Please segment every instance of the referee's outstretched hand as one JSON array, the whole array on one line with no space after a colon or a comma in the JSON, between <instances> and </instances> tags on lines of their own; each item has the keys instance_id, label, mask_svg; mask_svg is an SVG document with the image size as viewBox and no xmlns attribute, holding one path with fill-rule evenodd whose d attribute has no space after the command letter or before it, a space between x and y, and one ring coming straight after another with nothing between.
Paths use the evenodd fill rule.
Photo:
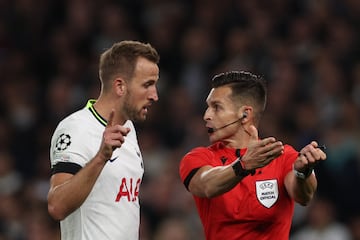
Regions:
<instances>
[{"instance_id":1,"label":"referee's outstretched hand","mask_svg":"<svg viewBox=\"0 0 360 240\"><path fill-rule=\"evenodd\" d=\"M309 169L314 169L317 164L321 161L325 161L327 157L325 152L319 147L317 141L313 141L307 145L300 150L299 155L294 164L294 168L298 171L303 172L308 170Z\"/></svg>"},{"instance_id":2,"label":"referee's outstretched hand","mask_svg":"<svg viewBox=\"0 0 360 240\"><path fill-rule=\"evenodd\" d=\"M123 144L125 140L125 136L129 133L130 129L119 124L115 124L114 121L115 110L113 109L110 113L109 118L107 122L107 125L103 133L103 137L101 145L99 152L104 158L104 162L110 159L114 150L119 147Z\"/></svg>"},{"instance_id":3,"label":"referee's outstretched hand","mask_svg":"<svg viewBox=\"0 0 360 240\"><path fill-rule=\"evenodd\" d=\"M246 169L249 170L263 167L270 163L270 162L283 153L284 149L282 142L278 141L273 137L268 137L263 139L259 139L258 134L258 130L254 125L250 125L248 129L247 128L247 133L250 135L247 150L245 154L242 159L243 162Z\"/></svg>"}]
</instances>

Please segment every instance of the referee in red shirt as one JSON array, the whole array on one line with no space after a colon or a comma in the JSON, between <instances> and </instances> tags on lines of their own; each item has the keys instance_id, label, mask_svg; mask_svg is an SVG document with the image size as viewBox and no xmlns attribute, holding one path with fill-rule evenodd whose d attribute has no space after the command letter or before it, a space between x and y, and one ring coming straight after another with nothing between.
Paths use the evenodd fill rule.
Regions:
<instances>
[{"instance_id":1,"label":"referee in red shirt","mask_svg":"<svg viewBox=\"0 0 360 240\"><path fill-rule=\"evenodd\" d=\"M259 139L257 129L261 116L265 110L267 91L263 78L248 72L233 72L220 73L212 79L212 88L207 98L207 109L204 115L211 145L207 147L198 147L193 149L183 157L180 163L180 176L185 186L193 195L207 240L288 240L295 202L306 206L313 197L317 187L317 181L314 172L314 168L317 163L326 159L326 155L314 140L298 152L292 146L284 144L273 137Z\"/></svg>"}]
</instances>

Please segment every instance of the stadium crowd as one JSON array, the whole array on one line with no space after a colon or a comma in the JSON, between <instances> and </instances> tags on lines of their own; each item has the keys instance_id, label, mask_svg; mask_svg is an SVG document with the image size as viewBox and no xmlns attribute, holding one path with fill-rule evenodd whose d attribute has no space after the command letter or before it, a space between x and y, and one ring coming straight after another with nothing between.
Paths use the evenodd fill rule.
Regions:
<instances>
[{"instance_id":1,"label":"stadium crowd","mask_svg":"<svg viewBox=\"0 0 360 240\"><path fill-rule=\"evenodd\" d=\"M84 106L89 98L96 98L100 82L97 77L98 54L116 41L131 39L149 42L157 49L161 57L160 64L159 101L151 110L147 121L138 125L138 136L145 165L145 174L141 189L141 240L176 240L203 239L202 229L191 196L185 189L178 176L178 165L182 155L194 146L208 144L207 134L202 116L205 109L205 100L212 76L218 72L230 70L248 70L263 75L268 81L269 92L267 109L260 127L260 136L275 136L282 141L297 147L314 140L326 145L327 160L316 168L319 184L318 193L309 207L296 206L291 237L295 240L304 240L316 236L320 239L360 240L360 192L357 187L360 182L360 0L320 0L312 1L290 0L171 0L124 0L120 1L100 0L47 1L43 0L2 0L0 6L0 240L39 240L59 239L58 223L51 219L47 212L46 194L49 188L50 167L49 156L50 137L59 120L68 114Z\"/></svg>"}]
</instances>

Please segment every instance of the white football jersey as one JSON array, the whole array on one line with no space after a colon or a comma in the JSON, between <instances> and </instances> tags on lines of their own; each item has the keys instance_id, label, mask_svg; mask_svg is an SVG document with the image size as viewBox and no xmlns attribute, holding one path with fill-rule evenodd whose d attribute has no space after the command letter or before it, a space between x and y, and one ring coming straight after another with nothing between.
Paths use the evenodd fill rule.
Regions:
<instances>
[{"instance_id":1,"label":"white football jersey","mask_svg":"<svg viewBox=\"0 0 360 240\"><path fill-rule=\"evenodd\" d=\"M122 240L120 239L132 240L139 239L140 209L138 196L140 184L144 173L143 162L137 139L135 128L131 121L126 121L125 126L131 129L126 137L122 146L114 151L111 159L107 162L85 202L76 210L60 222L62 240L87 240L91 239L98 240ZM95 156L99 149L106 124L106 120L101 117L92 106L95 100L89 100L86 107L72 114L60 122L55 131L51 141L50 154L51 166L53 173L62 172L75 173L84 166Z\"/></svg>"}]
</instances>

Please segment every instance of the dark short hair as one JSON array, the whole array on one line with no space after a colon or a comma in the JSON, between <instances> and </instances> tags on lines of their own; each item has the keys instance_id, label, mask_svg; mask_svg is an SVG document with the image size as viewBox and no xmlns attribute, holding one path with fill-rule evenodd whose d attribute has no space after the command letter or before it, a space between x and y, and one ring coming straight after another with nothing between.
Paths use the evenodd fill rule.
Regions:
<instances>
[{"instance_id":1,"label":"dark short hair","mask_svg":"<svg viewBox=\"0 0 360 240\"><path fill-rule=\"evenodd\" d=\"M143 43L138 41L126 40L113 44L112 47L101 54L99 64L99 75L100 79L103 83L110 80L116 76L119 75L123 77L127 80L132 78L135 68L136 62L139 57L142 57L148 60L157 64L159 63L160 58L155 48L154 48L148 43Z\"/></svg>"},{"instance_id":2,"label":"dark short hair","mask_svg":"<svg viewBox=\"0 0 360 240\"><path fill-rule=\"evenodd\" d=\"M237 103L253 105L257 108L258 113L260 114L264 111L266 103L267 94L267 90L265 81L262 76L256 75L250 72L242 71L229 71L231 72L226 72L215 75L212 80L212 87L215 88L220 87L225 85L230 87L232 91L231 96L237 105Z\"/></svg>"}]
</instances>

